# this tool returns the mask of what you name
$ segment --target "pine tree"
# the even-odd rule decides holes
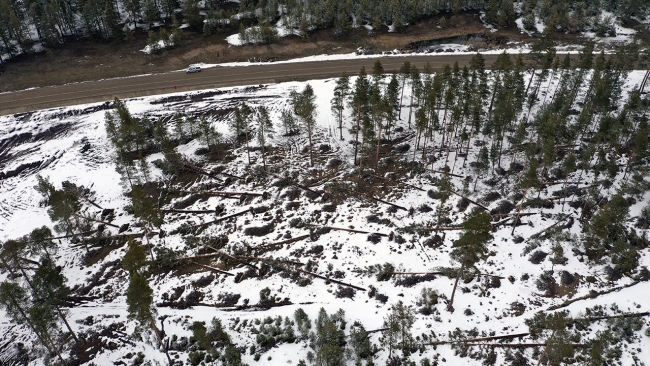
[[[348,97],[350,90],[349,80],[349,76],[345,72],[336,80],[336,85],[334,89],[334,96],[331,101],[331,107],[332,111],[338,119],[339,125],[340,135],[340,139],[343,140],[342,130],[343,128],[343,112],[345,108],[345,102]]]
[[[53,341],[48,328],[44,328],[30,317],[36,314],[30,312],[31,306],[27,292],[19,285],[13,282],[3,281],[0,285],[0,304],[12,321],[17,324],[21,324],[25,323],[36,335],[39,340],[48,350],[52,354],[56,354],[60,361],[65,365],[65,361],[62,356],[57,345]]]
[[[146,0],[145,5],[144,14],[145,12],[145,19],[150,30],[154,23],[158,22],[161,18],[160,11],[155,0]]]
[[[182,8],[182,11],[184,22],[188,23],[192,29],[197,30],[197,31],[202,30],[203,24],[203,19],[200,13],[199,5],[198,4],[198,0],[183,0],[181,8]]]
[[[256,113],[258,129],[257,134],[258,144],[260,145],[264,168],[266,172],[265,146],[268,138],[272,138],[274,133],[273,125],[266,107],[262,106],[257,109],[257,115]]]
[[[153,305],[153,291],[150,286],[146,277],[145,266],[147,264],[145,248],[136,240],[130,240],[128,244],[128,250],[124,257],[122,264],[123,268],[129,273],[129,283],[126,295],[128,318],[137,321],[141,327],[148,326],[153,330],[159,342],[162,342],[161,334],[155,322],[155,317],[156,311]]]
[[[349,104],[356,114],[355,143],[354,164],[357,165],[358,161],[357,157],[359,148],[359,134],[361,127],[361,120],[362,112],[365,117],[367,116],[369,100],[370,84],[367,78],[365,67],[362,67],[354,85],[353,91],[350,95]]]
[[[404,305],[401,300],[397,303],[392,305],[389,313],[384,319],[383,328],[385,328],[381,340],[382,344],[389,349],[389,359],[392,355],[393,350],[399,348],[404,359],[408,358],[414,347],[415,343],[411,333],[412,326],[415,320],[415,316],[412,309]]]
[[[314,91],[310,84],[307,84],[302,92],[299,93],[294,90],[291,94],[291,102],[294,114],[299,117],[307,132],[310,148],[310,165],[314,166],[313,153],[313,143],[312,139],[315,125],[316,110],[315,97]]]
[[[110,33],[106,38],[112,38],[114,43],[118,43],[124,40],[124,33],[123,29],[120,25],[120,19],[119,15],[115,9],[113,2],[109,0],[107,0],[105,4],[104,15],[104,20],[107,26]]]
[[[179,47],[182,43],[182,31],[180,27],[180,24],[175,14],[172,14],[172,31],[171,40],[174,47]]]
[[[493,238],[491,220],[491,215],[486,212],[477,210],[471,213],[462,224],[463,232],[460,237],[453,245],[450,254],[451,259],[461,264],[447,308],[448,310],[453,312],[453,302],[456,289],[459,281],[462,276],[465,269],[473,267],[480,261],[486,259],[488,255],[487,245]]]
[[[350,346],[354,354],[357,363],[362,359],[366,359],[372,356],[372,350],[367,331],[359,321],[355,321],[350,329],[349,336],[349,340]]]

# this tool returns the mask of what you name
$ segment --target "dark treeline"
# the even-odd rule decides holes
[[[0,53],[11,57],[24,52],[33,52],[36,41],[51,49],[65,43],[67,38],[90,37],[99,42],[132,40],[134,27],[146,31],[166,25],[158,34],[149,33],[152,39],[161,39],[176,46],[181,42],[179,20],[190,25],[189,30],[209,35],[214,33],[240,31],[244,38],[248,38],[246,28],[257,24],[255,42],[272,42],[278,37],[273,25],[280,20],[290,29],[298,30],[305,37],[317,29],[333,29],[334,36],[347,37],[354,28],[368,23],[374,27],[391,26],[398,32],[403,31],[408,24],[414,24],[428,17],[445,14],[441,24],[455,25],[460,12],[485,11],[485,21],[498,27],[513,27],[517,17],[522,16],[525,28],[535,30],[536,17],[559,32],[593,31],[600,36],[615,36],[614,18],[601,16],[604,9],[623,21],[644,16],[650,4],[649,0],[634,0],[618,1],[610,0],[588,1],[566,0],[525,0],[513,2],[506,0],[299,0],[243,0],[238,6],[221,0],[207,0],[201,8],[197,0],[0,0]]]

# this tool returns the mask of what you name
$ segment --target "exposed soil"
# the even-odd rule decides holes
[[[304,40],[295,36],[281,38],[277,44],[238,47],[228,45],[224,38],[230,34],[219,34],[207,37],[199,33],[184,32],[182,45],[175,49],[165,50],[157,55],[147,55],[140,51],[147,45],[147,33],[139,29],[135,33],[135,40],[117,45],[97,43],[88,39],[70,40],[59,48],[40,53],[16,57],[0,69],[0,92],[86,81],[151,73],[158,73],[181,69],[193,63],[217,63],[249,60],[255,58],[278,60],[321,54],[351,53],[360,47],[382,51],[409,49],[417,42],[480,33],[489,33],[475,13],[467,13],[459,16],[458,27],[437,28],[441,15],[426,19],[415,25],[407,27],[403,33],[389,33],[386,26],[370,35],[365,28],[356,29],[347,39],[335,38],[331,29],[317,31]],[[532,38],[520,34],[515,28],[494,33],[492,39],[518,41]],[[481,47],[490,47],[490,44],[482,44]]]

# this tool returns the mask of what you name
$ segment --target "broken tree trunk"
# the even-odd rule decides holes
[[[320,275],[307,271],[303,270],[299,268],[296,268],[297,271],[316,277],[324,280],[344,286],[353,288],[362,291],[366,291],[366,289],[361,287],[350,284],[340,281],[333,279]]]
[[[201,267],[214,271],[218,273],[224,274],[230,276],[235,276],[232,273],[225,271],[219,269],[211,266],[201,264],[197,262],[190,260],[186,260],[186,261],[198,266]]]
[[[281,241],[273,243],[260,245],[250,248],[252,249],[259,249],[282,245],[296,242],[310,237],[310,234],[306,234],[297,237],[288,239]]]

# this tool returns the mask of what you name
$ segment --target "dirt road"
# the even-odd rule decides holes
[[[183,71],[80,83],[34,89],[0,94],[0,115],[33,111],[36,110],[111,100],[115,98],[127,98],[194,90],[232,86],[253,85],[298,80],[320,79],[340,76],[344,71],[351,75],[357,74],[361,67],[365,66],[368,73],[372,73],[372,67],[377,58],[287,63],[270,63],[262,65],[234,67],[220,67],[205,69],[201,72],[188,74]],[[422,69],[428,61],[433,69],[440,69],[446,64],[452,64],[457,61],[461,67],[470,61],[472,55],[433,55],[425,56],[379,57],[386,71],[398,70],[406,60]],[[484,55],[488,68],[496,59],[497,55]]]

